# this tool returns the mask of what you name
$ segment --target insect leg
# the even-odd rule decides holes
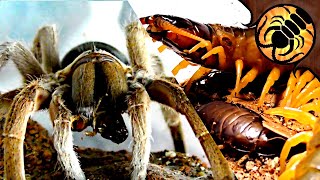
[[[55,72],[60,69],[59,56],[57,46],[57,38],[56,27],[53,25],[49,26],[45,26],[38,30],[33,43],[32,51],[38,61],[42,64],[44,69],[46,73],[50,73]]]
[[[299,109],[300,109],[305,112],[313,111],[316,116],[319,116],[320,114],[320,100],[315,100],[311,102],[300,106]]]
[[[302,88],[315,77],[314,76],[309,70],[305,71],[297,80],[297,82],[295,86],[294,90],[292,94],[292,98],[291,102],[295,101],[296,98],[301,91]],[[290,105],[291,107],[291,104]]]
[[[167,21],[159,17],[154,20],[156,24],[164,30],[167,30],[180,35],[193,39],[199,41],[199,43],[197,44],[189,50],[187,51],[190,53],[192,53],[196,51],[200,48],[202,48],[206,47],[208,52],[209,51],[212,49],[212,45],[210,41],[208,40],[206,40],[200,37],[190,33],[184,30],[179,28]]]
[[[241,80],[239,84],[238,88],[236,87],[233,93],[236,95],[239,94],[240,90],[247,86],[247,84],[253,81],[257,76],[259,72],[259,66],[254,66],[250,71],[246,73],[246,74]],[[261,64],[261,62],[259,58],[258,62],[260,66]]]
[[[312,131],[307,131],[309,132],[302,132],[295,135],[288,139],[284,145],[280,155],[280,171],[281,173],[284,172],[286,164],[285,162],[287,157],[288,157],[291,147],[293,147],[301,143],[305,143],[309,142],[309,141],[313,134]]]
[[[291,96],[294,90],[294,88],[296,84],[297,80],[300,76],[301,71],[299,70],[297,70],[295,76],[292,71],[291,73],[287,84],[287,87],[283,95],[283,99],[281,101],[279,106],[282,107],[287,106],[290,102],[291,104],[291,98],[292,100]]]
[[[309,101],[313,99],[320,98],[320,87],[317,88],[312,91],[307,95],[302,98],[301,99],[297,105],[298,107],[303,104],[305,104]]]
[[[235,97],[240,90],[239,90],[241,75],[242,77],[243,64],[243,60],[239,59],[235,61],[236,71],[236,82],[235,87],[231,94],[231,97]]]
[[[164,51],[167,47],[166,45],[162,44],[158,49],[158,50],[160,53]]]
[[[226,55],[223,47],[222,46],[219,46],[215,47],[207,52],[207,53],[200,58],[203,60],[207,58],[213,54],[218,54],[219,56],[219,69],[226,69],[227,65],[226,59]]]
[[[301,124],[305,124],[309,125],[313,128],[315,123],[317,119],[317,117],[316,117],[311,114],[307,112],[305,112],[299,109],[287,107],[278,107],[274,108],[271,108],[265,111],[264,112],[264,113],[272,115],[278,115],[282,116],[286,118],[294,119],[301,123]]]
[[[311,93],[318,87],[320,87],[319,79],[315,78],[313,80],[306,85],[303,89],[296,97],[292,102],[291,105],[291,107],[298,107],[302,104],[304,103],[300,103],[302,98],[306,96]]]
[[[296,167],[306,155],[306,152],[302,152],[304,153],[295,154],[297,155],[292,156],[286,166],[286,168],[284,172],[280,175],[278,180],[282,180],[293,179],[295,178],[295,171]]]
[[[285,56],[289,54],[293,51],[294,47],[294,40],[292,39],[290,39],[289,44],[290,47],[288,51],[282,54],[278,54],[281,56]]]
[[[281,71],[280,70],[278,67],[274,67],[271,71],[264,86],[260,97],[258,102],[258,106],[260,106],[261,107],[264,102],[265,97],[271,87],[275,82],[276,81],[279,79]]]

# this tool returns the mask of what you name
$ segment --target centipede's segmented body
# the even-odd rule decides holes
[[[171,49],[185,59],[171,71],[176,77],[180,70],[184,70],[189,66],[194,66],[194,62],[202,67],[196,71],[192,72],[191,77],[187,80],[181,83],[186,86],[186,91],[188,91],[192,83],[198,79],[208,74],[213,67],[223,71],[227,71],[236,72],[237,77],[233,92],[230,95],[237,96],[244,87],[255,79],[259,75],[263,73],[270,73],[263,88],[259,102],[259,106],[263,106],[264,99],[270,88],[279,78],[281,74],[293,69],[293,65],[279,65],[268,60],[262,55],[257,46],[255,38],[255,29],[251,28],[241,29],[243,28],[227,27],[217,24],[203,24],[189,19],[166,15],[155,15],[141,18],[140,19],[141,22],[148,25],[147,30],[150,36],[155,40],[160,41],[167,47]],[[242,71],[247,72],[242,78]]]

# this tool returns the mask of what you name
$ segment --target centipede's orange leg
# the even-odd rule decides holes
[[[309,141],[313,134],[312,131],[306,131],[308,132],[303,132],[296,134],[287,140],[283,147],[283,148],[280,155],[280,173],[283,173],[285,169],[286,163],[286,158],[287,158],[291,148],[301,143],[305,143],[309,142]]]
[[[192,63],[185,60],[182,60],[172,71],[173,75],[177,78],[175,79],[180,79],[178,74],[180,70],[183,71],[185,70],[186,73],[186,70],[188,74],[194,74],[188,79],[184,79],[182,80],[182,84],[179,84],[183,87],[185,87],[185,90],[187,93],[194,81],[195,81],[199,79],[209,73],[210,73],[211,69],[207,68],[204,67],[197,64]],[[184,74],[181,74],[185,77],[183,78],[186,78]]]
[[[300,106],[299,109],[300,109],[305,112],[313,111],[317,117],[318,115],[319,117],[320,111],[320,100],[315,100],[311,102]]]
[[[300,72],[302,71],[298,70],[297,69],[295,76],[294,76],[293,72],[291,72],[287,85],[287,87],[283,95],[283,99],[281,101],[279,106],[282,107],[287,106],[289,100],[290,102],[292,97],[293,96],[291,96],[293,92],[295,86],[298,78],[300,77]]]
[[[167,47],[166,45],[162,44],[158,49],[158,50],[161,54]]]
[[[302,152],[304,153],[295,154],[297,155],[292,156],[287,164],[285,171],[279,176],[278,180],[283,180],[294,179],[295,175],[295,171],[296,167],[300,162],[302,158],[303,159],[306,155],[306,152]]]
[[[206,47],[209,52],[212,48],[212,46],[211,42],[188,32],[175,26],[169,22],[161,18],[158,18],[154,20],[157,21],[156,24],[160,25],[163,30],[168,30],[172,32],[189,38],[199,41],[199,43],[197,44],[189,50],[187,51],[190,53],[197,51],[199,48],[203,48]]]
[[[296,106],[298,107],[302,105],[302,104],[306,104],[308,102],[313,99],[320,98],[320,87],[319,87],[315,89],[309,93],[305,96],[300,99],[297,103]]]
[[[317,119],[318,118],[309,113],[296,108],[284,107],[277,107],[275,108],[271,108],[267,110],[264,111],[265,114],[275,115],[279,115],[285,117],[285,118],[294,119],[298,121],[299,123],[303,124],[310,125],[313,130],[314,126],[314,125]]]
[[[226,69],[227,65],[226,59],[226,55],[223,47],[222,46],[218,46],[213,48],[200,58],[203,60],[209,57],[214,54],[218,54],[219,58],[219,69],[223,69],[222,70]]]
[[[315,78],[305,86],[302,91],[298,94],[294,100],[291,105],[291,107],[297,107],[303,103],[300,103],[302,99],[313,91],[317,88],[320,87],[319,79]]]
[[[233,93],[237,95],[241,90],[242,89],[247,86],[247,84],[253,81],[257,76],[259,72],[259,69],[261,69],[261,59],[258,59],[257,61],[257,65],[253,66],[253,68],[248,72],[246,74],[241,80],[239,84],[238,88],[236,87]]]
[[[235,61],[236,71],[236,84],[234,89],[231,94],[232,97],[235,97],[239,91],[238,88],[239,90],[240,80],[242,75],[243,65],[243,61],[240,59],[239,59]]]
[[[266,95],[269,91],[271,87],[275,82],[276,81],[279,79],[280,75],[280,69],[278,67],[274,67],[271,71],[263,88],[261,95],[259,99],[258,106],[261,106],[264,102],[265,97]]]
[[[314,75],[308,70],[306,71],[301,75],[297,81],[296,85],[292,94],[293,94],[292,97],[293,98],[292,102],[294,102],[296,98],[301,91],[302,88],[309,82],[314,78]]]

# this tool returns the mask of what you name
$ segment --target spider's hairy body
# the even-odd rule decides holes
[[[27,121],[37,110],[48,108],[53,127],[53,142],[58,155],[58,159],[67,176],[74,179],[86,179],[73,148],[72,131],[81,131],[90,126],[94,132],[87,132],[87,135],[94,135],[98,133],[103,137],[117,143],[123,142],[127,138],[128,132],[121,115],[124,111],[129,113],[132,126],[133,138],[132,179],[145,179],[149,160],[150,152],[151,124],[147,114],[151,100],[161,103],[180,113],[185,115],[206,153],[212,167],[214,179],[234,179],[234,176],[218,147],[208,132],[194,108],[181,87],[164,79],[154,77],[153,70],[150,64],[150,57],[145,44],[146,33],[142,25],[136,20],[124,28],[127,39],[127,46],[132,67],[123,64],[128,61],[117,58],[122,56],[113,55],[114,49],[103,43],[97,43],[100,47],[90,46],[86,43],[80,45],[71,51],[62,62],[64,67],[58,69],[56,65],[60,65],[56,56],[56,32],[52,26],[46,26],[40,29],[34,43],[33,52],[16,42],[10,43],[5,43],[0,46],[0,64],[3,65],[10,60],[14,62],[27,83],[18,94],[14,97],[6,117],[4,136],[5,162],[5,175],[7,179],[25,179],[23,148],[23,143]],[[9,106],[0,104],[0,110]],[[0,96],[6,97],[6,94]]]

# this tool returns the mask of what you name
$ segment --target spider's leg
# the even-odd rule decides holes
[[[180,116],[180,114],[178,113],[173,109],[167,106],[160,104],[162,113],[167,124],[169,128],[173,139],[175,150],[178,152],[186,152],[185,149],[183,137],[182,126]],[[177,81],[172,77],[171,78],[166,76],[164,72],[164,68],[162,63],[159,57],[154,55],[153,57],[152,55],[153,62],[155,63],[154,68],[153,68],[156,74],[168,80],[173,83]]]
[[[147,49],[145,39],[148,35],[143,26],[138,22],[132,22],[125,27],[126,39],[127,46],[131,64],[132,65],[133,73],[136,75],[132,83],[131,81],[130,87],[133,91],[129,98],[128,103],[128,112],[130,116],[132,125],[133,137],[133,156],[132,160],[131,165],[133,169],[131,179],[145,179],[147,171],[147,167],[149,160],[151,146],[150,142],[151,134],[151,123],[147,119],[147,109],[149,108],[150,100],[149,96],[145,89],[137,80],[142,79],[146,77],[151,77],[154,75],[152,65],[151,67],[150,55]]]
[[[10,109],[7,115],[6,121],[4,127],[3,139],[4,155],[4,168],[5,176],[9,179],[25,179],[24,158],[23,148],[23,144],[25,136],[27,123],[30,117],[35,111],[39,110],[42,105],[49,97],[55,83],[51,81],[47,81],[46,79],[40,79],[42,80],[33,81],[27,86],[21,90],[19,94],[15,96]]]
[[[221,179],[225,178],[229,179],[233,179],[233,174],[228,165],[227,161],[223,156],[217,145],[212,138],[196,111],[191,103],[188,99],[182,88],[176,85],[164,80],[149,80],[147,84],[145,84],[146,89],[152,100],[156,101],[169,106],[173,108],[177,111],[186,116],[186,117],[196,136],[199,140],[208,158],[212,168],[214,179]]]
[[[5,116],[8,112],[15,96],[19,93],[19,90],[13,90],[8,92],[7,92],[3,94],[0,94],[0,120],[1,122],[1,117],[5,118]],[[2,129],[0,130],[1,132],[2,130]]]
[[[127,45],[131,61],[134,68],[140,66],[139,70],[145,71],[140,77],[139,82],[145,86],[146,90],[151,98],[153,100],[166,105],[185,115],[195,134],[204,149],[212,167],[214,179],[234,179],[234,175],[228,165],[228,163],[222,154],[218,147],[214,141],[191,103],[188,99],[182,88],[177,85],[162,79],[157,80],[153,80],[151,76],[147,77],[150,67],[147,63],[142,63],[147,61],[150,57],[146,50],[145,43],[143,39],[146,37],[146,33],[142,25],[137,22],[133,22],[126,27]],[[141,92],[142,96],[139,98],[145,97],[144,92]],[[141,104],[143,108],[146,104]],[[144,109],[140,107],[141,111]]]
[[[54,146],[58,154],[58,159],[65,171],[67,176],[76,179],[85,179],[85,175],[80,166],[80,164],[76,154],[73,148],[73,142],[72,131],[71,129],[73,121],[75,121],[78,116],[73,116],[70,110],[66,106],[62,97],[63,93],[67,92],[70,88],[67,86],[60,86],[54,91],[52,95],[52,99],[50,103],[49,111],[50,113],[50,117],[53,122],[54,127],[53,132],[53,138]]]
[[[8,113],[14,98],[19,92],[19,90],[13,90],[8,92],[7,92],[3,94],[0,94],[0,136],[2,136],[3,130],[4,125],[6,116]],[[2,144],[1,142],[0,145]]]
[[[39,77],[45,73],[38,61],[35,58],[31,52],[18,42],[6,42],[0,45],[0,69],[6,65],[9,60],[13,61],[19,71],[23,77],[25,81],[27,81],[31,80],[36,77]]]
[[[147,120],[147,113],[150,103],[150,99],[148,94],[145,89],[141,84],[137,83],[133,83],[130,87],[133,91],[128,100],[128,113],[130,117],[132,125],[133,139],[133,148],[132,153],[133,155],[131,164],[133,168],[132,174],[131,175],[131,179],[145,179],[146,175],[147,168],[149,160],[151,145],[150,141],[151,135],[151,124],[150,120]]]
[[[55,72],[60,69],[59,58],[59,56],[57,48],[57,36],[55,24],[50,26],[45,26],[38,30],[33,43],[32,51],[36,58],[42,65],[46,73],[50,73]]]

